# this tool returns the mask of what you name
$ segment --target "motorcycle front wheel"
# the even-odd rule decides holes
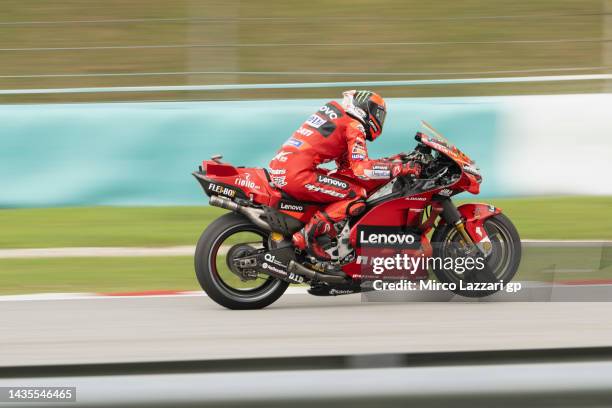
[[[498,214],[484,221],[484,227],[491,241],[492,250],[485,260],[487,271],[483,277],[482,281],[497,282],[502,281],[506,283],[510,282],[518,270],[521,258],[521,242],[518,232],[508,217],[502,214]],[[436,229],[431,239],[434,250],[434,257],[442,259],[465,257],[465,244],[461,236],[454,226],[446,224]],[[459,295],[467,297],[484,297],[495,293],[500,289],[490,290],[461,290],[461,281],[466,282],[466,276],[452,269],[438,268],[433,268],[433,272],[438,280],[443,283],[453,284],[456,289],[452,291]],[[475,273],[476,281],[478,281],[479,273]]]
[[[253,309],[260,309],[270,305],[283,295],[289,284],[276,278],[264,274],[244,280],[232,269],[232,258],[243,256],[250,251],[262,248],[268,249],[268,233],[255,225],[242,215],[234,213],[227,213],[211,223],[202,234],[198,242],[195,253],[195,272],[200,285],[210,298],[220,305],[230,309],[242,310]]]

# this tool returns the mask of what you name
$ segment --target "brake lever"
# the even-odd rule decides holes
[[[431,178],[436,180],[440,178],[445,174],[447,173],[448,169],[447,167],[444,167],[435,175]]]

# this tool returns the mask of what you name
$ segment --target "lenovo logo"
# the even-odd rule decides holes
[[[304,206],[299,204],[292,204],[284,202],[281,202],[279,208],[279,209],[288,211],[303,212],[304,210]]]
[[[359,238],[361,244],[367,244],[396,245],[398,244],[403,245],[413,244],[416,241],[413,235],[408,233],[406,234],[367,234],[362,231],[361,230]]]
[[[349,184],[343,181],[326,176],[322,175],[318,175],[317,178],[317,182],[320,183],[328,185],[342,189],[348,189],[349,185]]]
[[[365,247],[389,247],[405,249],[415,249],[420,247],[420,236],[417,232],[411,231],[407,231],[397,227],[390,227],[364,226],[359,228],[358,233],[358,246]]]
[[[338,118],[343,115],[334,107],[328,104],[323,106],[318,110],[323,113],[327,116],[332,120],[338,119]]]

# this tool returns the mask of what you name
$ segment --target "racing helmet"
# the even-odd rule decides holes
[[[343,93],[344,98],[342,104],[345,111],[351,116],[358,120],[363,124],[366,131],[366,136],[367,140],[372,141],[376,139],[382,132],[386,114],[386,104],[384,100],[381,96],[374,92],[366,90],[350,90]]]

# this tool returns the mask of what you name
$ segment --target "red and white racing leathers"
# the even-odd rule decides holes
[[[336,222],[347,217],[347,208],[352,213],[356,206],[350,205],[366,197],[366,190],[355,183],[328,175],[326,170],[317,168],[321,164],[335,160],[339,170],[350,170],[355,178],[368,179],[388,179],[399,174],[402,168],[400,164],[385,160],[372,160],[368,158],[365,129],[360,122],[347,114],[339,103],[332,101],[323,106],[303,123],[283,145],[269,164],[271,178],[275,185],[297,200],[325,203],[330,203],[321,214],[329,221]]]

